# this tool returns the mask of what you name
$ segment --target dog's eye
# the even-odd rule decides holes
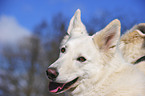
[[[67,50],[64,48],[65,47],[61,48],[61,52],[63,53]]]
[[[86,58],[81,56],[82,57],[78,57],[77,60],[81,62],[87,61],[86,60]]]

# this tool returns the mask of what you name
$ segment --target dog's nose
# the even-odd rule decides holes
[[[56,78],[59,74],[57,70],[55,69],[57,68],[48,68],[46,71],[47,77],[51,80],[55,80]]]

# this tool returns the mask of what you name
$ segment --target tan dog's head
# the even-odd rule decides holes
[[[131,63],[137,62],[136,61],[137,59],[145,55],[145,23],[141,23],[141,24],[136,25],[125,33],[126,34],[122,35],[120,45],[120,47],[122,51],[123,55],[126,60],[127,61]]]
[[[49,91],[55,93],[61,93],[69,89],[74,89],[74,90],[82,84],[86,80],[95,76],[99,79],[99,76],[101,76],[100,72],[102,72],[104,67],[106,66],[106,61],[108,65],[108,63],[110,59],[115,52],[111,49],[115,46],[116,46],[118,40],[120,36],[120,23],[117,19],[113,21],[109,24],[102,30],[98,32],[92,36],[89,36],[84,25],[81,20],[81,14],[79,8],[75,13],[71,20],[67,31],[68,35],[63,38],[60,48],[60,55],[57,61],[52,64],[48,67],[47,72],[48,77],[51,81],[49,85]]]

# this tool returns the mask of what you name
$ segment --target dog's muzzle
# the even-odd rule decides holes
[[[59,74],[57,70],[55,69],[57,68],[48,68],[46,71],[47,76],[50,80],[54,81],[57,77]]]
[[[68,90],[73,87],[73,85],[77,82],[79,77],[73,78],[75,79],[68,81],[70,82],[66,82],[62,83],[58,82],[55,81],[57,77],[59,74],[57,70],[55,69],[57,68],[51,68],[53,67],[49,68],[46,70],[47,77],[50,79],[49,86],[49,90],[50,92],[58,94],[66,91],[67,90]]]

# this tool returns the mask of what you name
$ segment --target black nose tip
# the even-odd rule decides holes
[[[51,80],[55,80],[56,78],[59,74],[56,69],[57,68],[48,68],[46,71],[47,77]]]

